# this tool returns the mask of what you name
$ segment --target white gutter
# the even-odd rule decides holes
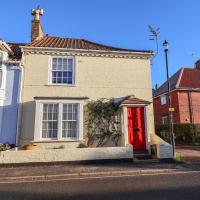
[[[139,51],[131,52],[131,50],[129,51],[112,51],[98,50],[82,49],[78,49],[62,48],[45,47],[35,47],[25,46],[21,46],[19,47],[24,49],[31,50],[43,50],[60,51],[65,51],[63,52],[70,51],[76,51],[88,53],[88,52],[95,53],[106,53],[121,54],[132,55],[149,56],[151,57],[155,54],[152,52]]]

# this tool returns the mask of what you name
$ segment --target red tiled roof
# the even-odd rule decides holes
[[[20,60],[22,56],[22,54],[20,46],[24,46],[27,44],[23,43],[7,43],[9,47],[10,47],[14,54],[12,55],[10,55],[9,60],[16,61]]]
[[[152,51],[137,50],[118,48],[114,47],[100,44],[99,43],[95,43],[84,39],[66,38],[58,37],[47,36],[47,35],[41,38],[42,39],[35,40],[32,42],[26,45],[26,46],[35,47],[44,47],[59,48],[76,49],[95,50],[114,51],[119,51],[136,52],[141,52],[152,53]]]
[[[181,68],[180,70],[175,73],[171,78],[170,76],[171,90],[178,89],[200,89],[200,70],[195,68]],[[154,91],[154,97],[161,95],[167,92],[168,91],[168,87],[167,82],[166,82],[162,84],[158,89]]]
[[[179,85],[180,88],[199,88],[200,90],[200,71],[199,69],[185,68],[184,67],[182,74]]]
[[[124,99],[121,103],[122,104],[150,104],[151,102],[141,99],[137,98],[133,95],[131,96],[129,96]]]

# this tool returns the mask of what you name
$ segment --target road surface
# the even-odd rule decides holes
[[[169,174],[140,175],[111,177],[93,177],[63,180],[45,181],[38,181],[18,183],[0,183],[0,200],[30,200],[34,199],[41,200],[66,200],[70,199],[83,200],[122,200],[147,200],[200,200],[200,172],[186,171],[185,172]]]

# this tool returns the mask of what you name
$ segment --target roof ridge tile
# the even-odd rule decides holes
[[[43,47],[60,48],[79,49],[87,49],[96,50],[115,51],[119,51],[136,52],[149,53],[153,53],[152,51],[142,50],[137,50],[129,49],[114,47],[98,43],[90,41],[85,39],[79,38],[66,38],[53,36],[45,35],[45,36],[39,39],[27,44],[26,46],[35,47]],[[58,40],[62,41],[63,42],[58,42]]]

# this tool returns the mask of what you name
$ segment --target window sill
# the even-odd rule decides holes
[[[74,84],[47,84],[44,86],[57,86],[70,87],[76,87],[76,85]]]

